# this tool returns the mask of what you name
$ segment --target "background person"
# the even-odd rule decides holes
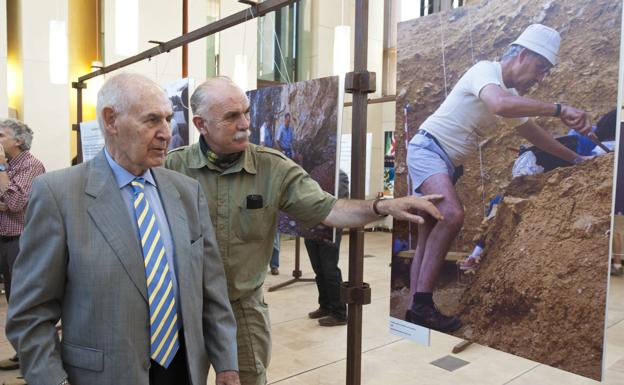
[[[275,140],[278,149],[288,157],[292,159],[294,154],[293,149],[292,142],[294,138],[294,130],[291,124],[291,115],[287,112],[284,116],[284,123],[280,125],[276,134]]]
[[[5,295],[8,303],[10,298],[13,266],[19,251],[19,240],[24,228],[24,218],[33,179],[46,171],[43,164],[30,153],[33,136],[33,131],[24,123],[14,119],[2,119],[0,123],[0,267],[4,279]],[[0,370],[11,370],[19,368],[19,361],[17,354],[10,358],[0,361]]]
[[[334,326],[345,325],[347,322],[347,312],[346,305],[340,301],[340,288],[342,284],[342,276],[341,271],[338,265],[342,233],[342,229],[336,229],[336,237],[334,242],[329,242],[325,240],[309,239],[304,240],[305,246],[310,259],[311,264],[315,274],[315,280],[318,291],[318,298],[319,308],[307,315],[313,319],[317,319],[320,326]],[[349,198],[349,182],[348,175],[343,171],[339,169],[339,181],[338,198]]]

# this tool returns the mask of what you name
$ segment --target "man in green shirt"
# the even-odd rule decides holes
[[[443,219],[432,202],[441,198],[437,196],[415,197],[411,196],[393,200],[373,201],[338,199],[327,193],[298,165],[278,151],[249,143],[249,102],[244,92],[228,78],[218,77],[210,79],[198,86],[191,98],[193,122],[201,135],[198,143],[171,151],[164,166],[183,173],[198,180],[207,198],[210,212],[226,274],[229,296],[237,322],[237,335],[240,378],[242,385],[266,385],[266,369],[269,363],[271,342],[268,309],[263,299],[262,287],[272,248],[279,210],[283,211],[310,227],[320,223],[335,228],[359,227],[386,215],[392,215],[397,219],[422,223],[422,218],[409,212],[417,209],[424,210],[436,218]]]

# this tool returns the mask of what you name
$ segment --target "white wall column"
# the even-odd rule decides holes
[[[3,86],[0,86],[0,118],[4,118],[8,116],[8,96],[7,51],[7,13],[6,15],[7,7],[6,0],[0,0],[0,26],[5,26],[0,29],[0,84]]]
[[[69,143],[70,137],[69,102],[67,95],[71,86],[70,78],[66,84],[51,84],[50,80],[49,33],[50,20],[59,20],[67,22],[67,0],[40,1],[36,0],[22,0],[20,17],[23,77],[23,111],[20,111],[20,118],[34,130],[34,137],[31,152],[43,162],[47,170],[59,169],[70,165],[70,154]]]
[[[235,75],[235,63],[237,55],[243,58],[247,67],[246,86],[243,91],[257,89],[257,37],[258,33],[257,18],[252,19],[219,33],[220,44],[219,61],[219,75],[224,75],[234,79]],[[230,0],[221,0],[220,11],[220,17],[223,18],[243,10],[248,10],[249,6]],[[275,15],[271,12],[268,16],[272,21]]]

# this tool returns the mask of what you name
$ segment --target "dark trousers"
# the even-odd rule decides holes
[[[188,364],[185,350],[184,335],[181,329],[179,332],[179,348],[174,358],[170,364],[166,369],[154,361],[152,359],[149,373],[149,381],[150,385],[190,385],[190,381],[188,371]]]
[[[0,271],[4,278],[5,295],[8,303],[9,302],[10,294],[12,271],[14,263],[19,252],[19,236],[12,237],[0,236]]]
[[[328,311],[335,317],[339,319],[346,319],[346,305],[340,302],[340,287],[342,283],[342,278],[341,271],[338,266],[341,233],[338,230],[335,243],[306,239],[304,241],[310,260],[311,264],[316,276],[315,279],[319,294],[318,300],[320,307]]]

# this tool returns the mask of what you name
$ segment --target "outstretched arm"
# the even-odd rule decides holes
[[[515,128],[522,137],[528,140],[539,148],[553,155],[572,163],[576,163],[586,158],[580,156],[575,152],[569,149],[556,140],[546,131],[531,120],[530,120]]]
[[[494,84],[491,84],[484,87],[480,92],[479,97],[486,105],[492,113],[502,117],[512,118],[542,116],[547,117],[554,117],[557,112],[557,105],[554,103],[549,103],[523,96],[518,96],[511,93]],[[568,105],[562,104],[559,117],[564,124],[569,127],[584,135],[588,134],[591,130],[591,120],[586,112]]]
[[[424,222],[423,218],[413,213],[416,210],[423,210],[438,220],[444,219],[433,203],[444,198],[440,195],[428,195],[423,197],[409,196],[395,199],[379,201],[377,205],[378,212],[382,215],[392,215],[395,219],[402,220],[406,220],[420,224]],[[339,199],[333,207],[329,214],[322,223],[331,227],[340,228],[361,227],[380,218],[373,210],[374,200],[359,200]]]

